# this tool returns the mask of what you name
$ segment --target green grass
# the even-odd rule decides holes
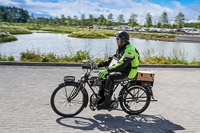
[[[48,31],[55,33],[71,33],[75,31],[79,31],[80,29],[76,27],[62,26],[43,26],[41,29],[41,30]]]
[[[153,48],[151,49],[146,49],[143,53],[144,57],[145,58],[141,60],[142,65],[143,64],[173,64],[186,65],[191,64],[186,61],[187,54],[184,49],[182,49],[174,48],[170,54],[170,56],[166,57],[165,58],[163,53],[160,55],[156,55],[156,53],[154,49]]]
[[[187,65],[192,63],[189,63],[185,60],[177,59],[169,58],[171,57],[166,58],[161,56],[162,57],[153,57],[148,59],[144,59],[139,62],[142,64],[161,64],[176,65],[174,64],[179,65]]]
[[[116,30],[112,30],[100,29],[93,29],[90,31],[94,32],[101,33],[107,36],[114,36],[114,35],[117,31]]]
[[[84,31],[73,32],[67,36],[71,37],[82,38],[98,39],[108,38],[110,38],[104,34],[100,32],[98,32],[94,30],[91,31],[87,30],[82,30]]]
[[[55,54],[51,53],[47,54],[43,54],[37,53],[33,51],[29,51],[23,52],[20,54],[20,61],[23,62],[71,62],[82,63],[83,60],[90,59],[89,53],[85,51],[84,51],[81,50],[77,51],[75,55],[66,56],[66,55],[62,57],[56,56]]]
[[[4,22],[0,22],[0,26],[4,25],[9,26],[14,26],[21,27],[25,29],[32,30],[40,30],[42,26],[43,25],[31,23],[14,23]]]
[[[31,34],[32,32],[28,30],[18,26],[13,26],[1,25],[0,27],[0,31],[3,32],[9,32],[11,34]]]
[[[177,35],[173,34],[169,34],[163,33],[165,34],[161,33],[147,33],[139,32],[137,33],[130,33],[131,37],[143,39],[152,40],[168,41],[175,41],[175,36]]]
[[[17,38],[6,32],[0,32],[0,43],[4,42],[8,42],[17,40]]]

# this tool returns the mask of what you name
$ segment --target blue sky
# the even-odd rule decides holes
[[[182,12],[185,16],[187,22],[196,22],[199,14],[200,16],[200,0],[0,0],[0,5],[7,6],[15,6],[26,9],[32,14],[36,16],[54,17],[58,16],[59,17],[63,14],[66,16],[72,16],[76,15],[80,18],[81,14],[85,14],[87,18],[91,13],[95,18],[102,14],[107,17],[110,12],[114,15],[114,20],[116,21],[118,16],[122,14],[124,15],[126,22],[132,13],[138,14],[137,20],[138,18],[138,23],[143,24],[145,21],[146,14],[149,13],[151,14],[155,23],[159,21],[159,17],[161,16],[162,12],[166,11],[168,15],[170,21],[172,24],[174,19],[179,12]]]

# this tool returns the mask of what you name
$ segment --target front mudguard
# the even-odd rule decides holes
[[[88,104],[88,93],[83,85],[80,87],[80,91],[84,92],[83,93],[84,99],[83,103],[84,101],[84,107],[86,108]],[[75,85],[77,88],[81,85],[77,82],[72,82],[74,81],[70,82],[66,82],[59,84],[59,87],[69,86],[70,85]]]

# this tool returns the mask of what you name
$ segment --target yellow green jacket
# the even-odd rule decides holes
[[[99,66],[99,67],[104,66],[109,66],[109,65],[113,58],[114,57],[118,59],[119,61],[114,65],[107,68],[108,72],[119,72],[126,73],[128,74],[128,78],[133,79],[136,75],[138,70],[137,69],[137,68],[139,64],[139,54],[137,50],[133,45],[128,42],[128,43],[125,44],[118,48],[116,52],[113,56],[113,57],[109,58],[109,60],[105,62],[100,63]]]

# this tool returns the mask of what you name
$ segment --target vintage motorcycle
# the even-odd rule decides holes
[[[91,76],[91,72],[97,71],[96,67],[96,63],[92,63],[89,61],[84,61],[82,68],[85,72],[79,79],[76,83],[75,76],[64,76],[64,82],[59,85],[53,92],[50,100],[51,106],[54,112],[59,115],[65,117],[71,117],[76,115],[80,113],[83,109],[87,107],[88,101],[90,102],[89,106],[92,111],[95,111],[97,108],[97,102],[99,98],[98,93],[99,87],[103,87],[103,83],[104,83],[106,79],[101,79],[97,76]],[[141,80],[141,78],[145,78],[144,73],[140,73],[140,76],[137,75],[135,79],[126,79],[118,80],[114,81],[115,84],[113,94],[117,88],[121,89],[119,92],[118,97],[112,96],[111,107],[108,111],[114,110],[118,110],[123,111],[131,115],[136,115],[141,113],[147,109],[151,101],[156,101],[154,98],[152,89],[154,80],[151,72],[150,76],[151,80]],[[88,93],[86,89],[86,83],[92,92],[89,99]],[[120,104],[121,109],[118,109]],[[118,86],[121,85],[121,87]]]

